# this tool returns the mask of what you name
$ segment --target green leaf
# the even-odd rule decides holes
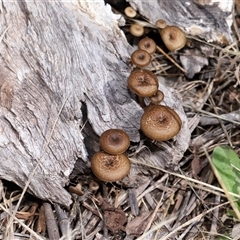
[[[218,237],[217,240],[227,240],[232,239],[227,236],[226,237],[220,236],[222,237]]]
[[[230,147],[226,146],[221,146],[223,147],[216,147],[213,152],[211,165],[215,175],[216,176],[230,203],[238,219],[240,220],[240,166],[240,161],[236,153]],[[239,197],[235,196],[232,195],[234,194],[239,196]]]

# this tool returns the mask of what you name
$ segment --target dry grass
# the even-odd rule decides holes
[[[185,110],[189,118],[193,117],[197,114],[200,120],[192,135],[191,143],[188,150],[178,166],[178,172],[160,168],[146,163],[142,163],[133,157],[131,159],[132,165],[139,168],[142,173],[142,183],[135,187],[130,187],[120,183],[106,184],[91,181],[96,187],[100,184],[99,188],[94,189],[89,182],[92,178],[90,174],[81,179],[82,188],[84,195],[80,196],[73,194],[73,204],[70,209],[63,209],[56,205],[47,204],[26,194],[30,178],[23,191],[18,190],[9,183],[4,181],[0,186],[0,229],[1,239],[79,239],[87,240],[98,239],[154,239],[158,240],[175,239],[214,239],[225,236],[225,239],[232,239],[231,235],[240,222],[228,214],[231,209],[223,191],[218,184],[208,162],[214,147],[221,145],[231,145],[240,156],[240,113],[239,109],[240,101],[240,79],[239,75],[240,63],[240,56],[238,46],[239,39],[227,47],[206,43],[203,39],[191,39],[196,46],[203,45],[213,52],[209,65],[205,67],[191,80],[187,79],[176,64],[181,53],[172,57],[176,63],[168,60],[159,53],[155,54],[152,69],[158,75],[174,80],[173,82],[169,81],[169,85],[178,90],[182,97]],[[236,36],[240,35],[235,25]],[[234,239],[239,239],[240,232]]]

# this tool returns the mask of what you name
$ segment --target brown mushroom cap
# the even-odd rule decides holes
[[[118,129],[110,129],[106,131],[100,136],[99,143],[100,141],[100,147],[106,152],[110,154],[120,154],[126,151],[128,148],[130,144],[130,140],[128,135],[125,131]]]
[[[138,24],[133,24],[131,25],[129,30],[132,35],[138,37],[142,36],[144,34],[144,30],[143,26],[142,26]]]
[[[176,135],[177,135],[181,128],[182,124],[182,122],[180,118],[176,112],[172,109],[166,106],[158,105],[149,105],[145,110],[144,114],[143,114],[141,119],[140,124],[141,129],[146,136],[154,140],[161,141],[166,141],[172,138]]]
[[[154,40],[148,37],[144,37],[146,38],[141,39],[138,44],[138,48],[146,51],[150,54],[153,54],[156,50],[156,44]]]
[[[141,68],[147,66],[151,61],[151,55],[146,51],[141,49],[137,49],[139,50],[134,51],[131,56],[131,59],[132,63]]]
[[[167,25],[166,21],[162,19],[160,19],[156,21],[155,26],[158,28],[162,29],[166,27]]]
[[[184,47],[186,43],[186,36],[185,34],[179,27],[175,26],[166,26],[166,27],[160,30],[160,34],[163,41],[166,47],[171,51],[175,51],[180,49]]]
[[[121,180],[123,178],[129,173],[131,164],[130,165],[130,160],[128,159],[126,155],[122,154],[116,155],[112,155],[102,152],[98,152],[93,155],[93,156],[91,160],[91,165],[92,171],[96,177],[103,181],[108,182],[113,182]]]
[[[132,18],[134,18],[135,17],[137,13],[132,7],[129,6],[124,9],[124,13],[125,13],[127,17]]]
[[[99,188],[99,184],[95,181],[91,179],[89,182],[89,189],[92,191],[97,191]]]
[[[155,95],[151,96],[150,99],[151,103],[154,104],[158,104],[163,101],[164,97],[164,93],[160,90],[158,90]]]
[[[158,80],[155,74],[148,70],[134,70],[130,75],[128,79],[128,85],[129,89],[139,96],[142,97],[149,97],[155,94],[158,90]]]

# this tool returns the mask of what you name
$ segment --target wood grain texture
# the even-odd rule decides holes
[[[38,197],[68,206],[71,202],[70,194],[63,188],[69,182],[69,176],[77,159],[81,159],[89,166],[88,155],[81,130],[84,126],[82,108],[84,103],[88,122],[91,126],[94,133],[99,136],[102,132],[110,128],[121,128],[128,133],[132,142],[139,142],[140,138],[139,129],[140,118],[143,111],[135,100],[134,95],[128,90],[126,81],[131,69],[128,63],[132,48],[127,42],[123,34],[118,27],[118,17],[112,13],[110,7],[103,2],[81,1],[62,2],[54,1],[7,1],[1,0],[0,9],[0,28],[1,34],[7,29],[0,44],[0,98],[0,177],[14,182],[23,187],[34,168],[39,164],[29,186],[29,191]],[[153,162],[160,152],[164,157],[163,161],[178,162],[189,145],[190,133],[187,118],[183,110],[179,98],[174,91],[166,87],[166,104],[175,109],[179,113],[184,124],[181,132],[172,143],[165,143],[166,147],[157,151],[149,160]]]
[[[216,0],[191,0],[187,1],[183,0],[174,0],[170,1],[164,0],[142,1],[134,0],[129,0],[129,2],[133,8],[137,10],[144,16],[149,19],[151,23],[155,24],[156,20],[160,19],[164,19],[169,25],[176,25],[182,28],[187,33],[193,36],[199,37],[211,42],[216,42],[221,44],[227,41],[232,42],[231,31],[230,27],[232,23],[232,9],[234,2],[233,0],[220,1]]]

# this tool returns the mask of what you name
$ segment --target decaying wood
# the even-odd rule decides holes
[[[191,0],[187,1],[183,0],[177,1],[165,1],[159,0],[151,1],[147,1],[129,0],[129,2],[133,8],[137,10],[144,16],[153,24],[159,19],[163,19],[170,25],[176,25],[184,29],[185,32],[192,36],[200,37],[207,41],[220,43],[221,44],[225,44],[232,41],[231,31],[232,19],[232,9],[234,2],[233,0],[220,1],[216,0]]]
[[[133,48],[128,44],[123,34],[118,27],[119,16],[113,14],[110,7],[102,1],[95,2],[83,1],[60,2],[56,1],[33,2],[25,1],[8,2],[2,0],[0,6],[1,16],[0,29],[3,34],[0,46],[1,55],[0,60],[0,153],[0,177],[14,182],[23,188],[34,168],[36,169],[29,186],[29,191],[38,197],[65,205],[69,205],[72,201],[70,195],[64,188],[73,169],[77,159],[81,159],[83,164],[89,165],[88,155],[84,141],[83,134],[85,123],[83,116],[87,116],[87,121],[91,128],[89,135],[99,135],[109,128],[120,128],[125,130],[129,135],[132,142],[140,142],[139,123],[143,111],[136,101],[134,96],[127,88],[126,80],[131,70],[129,63],[129,57]],[[160,165],[172,161],[176,163],[180,160],[189,143],[190,135],[188,120],[184,112],[178,95],[171,89],[160,83],[160,89],[165,91],[165,104],[175,109],[179,114],[183,122],[183,127],[179,135],[172,141],[168,143],[157,143],[157,147],[148,161]],[[141,154],[149,154],[148,150],[144,149]]]

